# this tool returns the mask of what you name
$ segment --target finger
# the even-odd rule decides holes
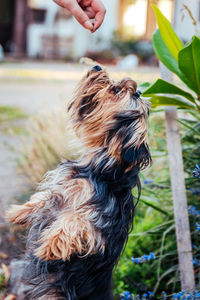
[[[70,0],[54,0],[56,3],[70,11],[72,14],[77,20],[81,25],[87,29],[91,30],[93,29],[93,25],[86,13],[84,12],[77,2],[78,1]]]
[[[79,3],[80,6],[83,7],[90,7],[91,5],[91,0],[81,0]]]
[[[62,7],[64,7],[64,0],[53,0],[55,3]]]
[[[95,16],[94,27],[92,31],[93,32],[95,32],[101,25],[103,21],[105,16],[106,10],[102,2],[100,1],[102,0],[93,0],[91,3],[91,7],[92,7],[96,14]]]
[[[96,14],[95,13],[91,7],[88,7],[84,9],[84,11],[90,19],[94,19]]]

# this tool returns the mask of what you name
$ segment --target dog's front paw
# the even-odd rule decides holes
[[[46,198],[47,198],[47,193],[43,192],[38,192],[31,197],[30,201],[27,202],[23,205],[12,205],[10,209],[6,212],[6,219],[10,222],[16,224],[22,225],[26,225],[30,223],[30,222],[33,218],[34,213],[36,213],[41,209],[44,207]]]
[[[26,206],[22,205],[12,205],[10,209],[6,212],[6,219],[10,222],[16,224],[22,225],[26,225],[29,221],[29,210]]]

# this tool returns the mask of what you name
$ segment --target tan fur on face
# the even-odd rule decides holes
[[[134,135],[129,143],[134,147],[138,147],[142,142],[146,142],[147,134],[147,116],[149,108],[148,104],[140,99],[133,100],[133,95],[136,91],[137,87],[136,82],[129,78],[126,78],[117,83],[114,82],[110,79],[105,71],[95,72],[91,71],[88,74],[80,84],[75,99],[71,104],[70,107],[71,114],[74,121],[74,127],[78,136],[82,139],[85,145],[89,151],[96,151],[104,147],[108,148],[107,155],[114,158],[118,161],[120,161],[120,157],[122,141],[116,136],[113,137],[108,145],[106,138],[109,130],[115,122],[115,115],[125,112],[133,113],[137,112],[140,117],[138,117],[138,124]],[[79,113],[81,109],[86,109],[88,104],[89,110],[87,111],[80,117]],[[116,87],[119,89],[119,93],[116,93],[112,90]],[[84,104],[84,99],[88,99],[88,103]]]

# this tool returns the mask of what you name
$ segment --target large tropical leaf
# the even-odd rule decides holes
[[[148,88],[151,86],[151,83],[147,82],[143,82],[145,83],[139,84],[138,88],[142,93]]]
[[[179,58],[178,63],[179,63],[179,67],[181,71],[187,79],[188,82],[191,89],[196,92],[199,97],[200,95],[200,40],[198,37],[194,36],[192,42],[186,47],[181,50],[179,54]]]
[[[176,34],[172,26],[165,16],[162,14],[158,7],[152,4],[152,6],[156,15],[157,21],[161,36],[164,42],[172,56],[174,57],[177,62],[178,60],[178,55],[179,51],[183,48],[183,45],[181,41]]]
[[[182,81],[188,85],[188,83],[186,78],[182,73],[179,68],[178,63],[176,60],[172,55],[165,44],[161,36],[159,29],[157,29],[153,34],[152,39],[152,43],[154,51],[159,60],[171,71],[177,75]]]
[[[151,96],[155,94],[174,94],[183,96],[190,101],[194,103],[195,103],[194,97],[189,93],[178,87],[164,80],[160,79],[158,79],[155,83],[146,90],[143,92],[142,96]]]
[[[184,99],[179,97],[175,97],[159,96],[154,95],[154,96],[151,97],[150,100],[152,104],[153,109],[154,108],[158,106],[178,106],[179,108],[190,109],[197,110],[196,105]]]

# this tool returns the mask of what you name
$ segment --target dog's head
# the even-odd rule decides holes
[[[139,91],[137,93],[137,85],[135,81],[130,78],[125,78],[118,82],[111,80],[106,71],[97,65],[91,69],[81,81],[79,85],[75,96],[69,107],[77,135],[81,138],[89,152],[99,152],[103,150],[110,159],[110,163],[117,162],[126,165],[127,169],[137,162],[142,167],[148,165],[151,160],[147,144],[147,119],[150,108],[149,102],[141,100]]]

